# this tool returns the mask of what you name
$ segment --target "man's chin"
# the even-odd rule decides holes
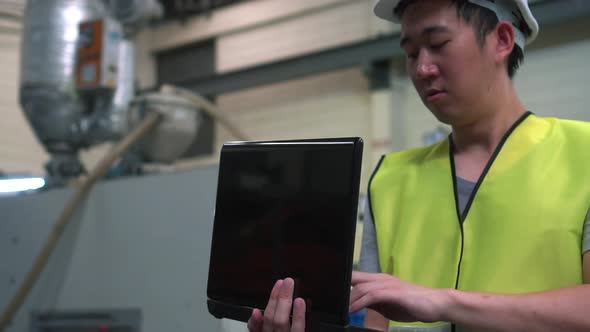
[[[457,120],[457,116],[450,111],[442,109],[438,109],[429,108],[430,111],[435,117],[439,122],[449,125],[452,125]]]

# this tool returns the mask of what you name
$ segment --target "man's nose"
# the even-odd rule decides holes
[[[432,58],[428,53],[423,51],[419,53],[418,58],[416,64],[416,74],[418,79],[424,79],[431,78],[439,74],[438,66],[434,62]]]

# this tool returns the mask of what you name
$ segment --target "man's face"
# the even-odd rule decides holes
[[[428,1],[416,1],[408,6],[402,18],[401,46],[407,55],[406,62],[407,70],[423,102],[441,122],[453,125],[461,125],[477,117],[478,107],[490,91],[490,82],[494,67],[493,57],[485,47],[481,47],[476,38],[474,28],[458,17],[455,5],[451,4],[450,0],[430,0]]]

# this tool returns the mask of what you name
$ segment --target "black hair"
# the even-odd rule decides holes
[[[499,21],[495,13],[488,9],[471,3],[466,0],[450,0],[452,4],[456,4],[457,16],[462,19],[473,27],[479,46],[483,47],[485,41],[485,37],[495,28]],[[508,76],[512,79],[520,66],[524,58],[523,50],[516,44],[509,56],[507,66]],[[414,0],[402,0],[394,9],[394,15],[401,17],[406,9]],[[522,18],[521,23],[515,28],[523,31],[526,35],[530,35],[531,31]]]

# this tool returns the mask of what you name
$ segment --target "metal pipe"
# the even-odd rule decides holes
[[[123,38],[119,43],[118,51],[117,76],[116,88],[114,94],[100,97],[98,93],[95,93],[95,103],[92,108],[93,113],[82,120],[83,135],[86,139],[88,145],[92,145],[103,142],[113,140],[118,140],[128,132],[127,112],[131,102],[135,96],[135,45],[133,40]]]

